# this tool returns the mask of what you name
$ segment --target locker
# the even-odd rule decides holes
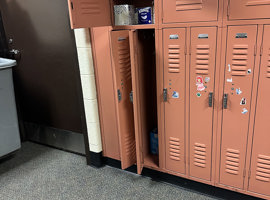
[[[195,22],[216,21],[218,16],[218,14],[219,0],[163,0],[163,23],[167,23],[188,22]]]
[[[104,26],[108,26],[112,25],[111,17],[111,13],[110,0],[68,0],[69,9],[71,25],[72,28],[82,28],[93,27]]]
[[[113,26],[114,24],[114,10],[113,6],[116,5],[120,5],[125,4],[134,5],[135,9],[137,7],[152,7],[153,5],[153,1],[151,0],[143,0],[145,1],[137,0],[68,0],[69,11],[70,15],[70,21],[72,29],[77,28],[99,27],[102,26]]]
[[[111,34],[112,51],[113,55],[113,66],[115,79],[115,83],[117,90],[117,105],[118,130],[120,146],[120,151],[122,166],[123,169],[125,169],[136,163],[136,145],[134,127],[133,105],[130,99],[130,94],[132,90],[132,79],[131,68],[130,51],[129,30],[124,30],[122,31],[112,31]]]
[[[190,176],[192,176],[210,181],[211,179],[212,147],[213,122],[214,92],[215,75],[216,57],[217,31],[217,27],[196,27],[191,29],[191,52],[190,75],[190,135],[189,133],[190,140],[189,149],[190,159],[189,164]]]
[[[159,166],[159,162],[158,155],[151,154],[150,149],[150,133],[153,129],[158,127],[157,120],[157,101],[156,80],[155,47],[155,40],[154,29],[148,29],[144,30],[134,30],[130,31],[131,60],[132,76],[133,100],[134,111],[135,121],[135,129],[137,152],[137,168],[138,174],[141,174],[142,170],[144,166],[157,168]]]
[[[116,110],[116,106],[117,102],[114,97],[116,92],[115,91],[114,84],[111,84],[114,82],[112,74],[113,74],[113,70],[111,66],[111,60],[110,31],[110,27],[99,27],[91,29],[92,42],[93,54],[95,63],[95,70],[97,85],[98,92],[98,96],[103,98],[98,98],[99,102],[99,110],[101,122],[100,124],[103,138],[103,150],[104,156],[119,160],[120,160],[120,154],[118,132],[117,127]],[[104,58],[104,54],[107,54],[106,58]]]
[[[229,2],[228,15],[230,20],[252,19],[261,19],[270,18],[270,11],[269,13],[270,7],[270,0],[229,0]]]
[[[225,71],[224,93],[223,100],[223,110],[222,127],[220,165],[220,183],[226,185],[238,188],[243,188],[243,181],[245,173],[245,167],[246,151],[250,111],[252,87],[255,56],[257,33],[257,25],[248,25],[246,26],[229,26],[227,34],[227,47]]]
[[[269,38],[270,30],[270,26],[266,25],[264,28],[264,32],[262,48],[262,53],[260,70],[257,103],[255,122],[254,135],[251,162],[250,174],[248,190],[257,193],[270,196],[270,157],[269,132],[270,126],[269,121],[269,117],[268,113],[270,112],[269,99],[268,99],[270,91],[269,85],[270,83],[270,67],[269,63],[270,59],[270,42]]]
[[[186,83],[185,79],[186,65],[186,42],[186,28],[179,28],[177,29],[164,29],[163,33],[164,49],[164,83],[165,119],[165,139],[166,159],[165,163],[166,169],[184,174],[186,173],[185,166],[185,110],[185,87]]]

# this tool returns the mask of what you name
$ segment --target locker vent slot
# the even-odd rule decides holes
[[[267,78],[270,78],[270,48],[269,50],[269,56],[268,60],[267,73],[266,74]]]
[[[118,51],[119,63],[120,73],[125,77],[124,81],[125,80],[127,81],[131,79],[131,63],[130,58],[129,41],[127,40],[122,40],[118,41]]]
[[[234,45],[233,48],[232,66],[232,76],[245,76],[247,75],[248,55],[248,45]]]
[[[180,73],[180,46],[178,45],[169,45],[169,55],[168,62],[169,64],[168,69],[169,73]]]
[[[80,4],[79,4],[81,12],[81,13],[86,15],[91,14],[101,14],[101,11],[100,4],[99,0],[92,0],[90,3],[89,0],[80,0]]]
[[[248,1],[246,4],[246,6],[255,6],[266,5],[270,5],[270,0],[251,0],[253,1]]]
[[[231,149],[227,149],[226,156],[226,167],[225,171],[230,174],[234,175],[238,175],[239,173],[239,168],[240,156],[240,152],[237,150]]]
[[[257,166],[256,175],[256,179],[260,181],[266,182],[270,182],[270,156],[260,155],[258,155]]]
[[[204,144],[195,143],[194,148],[194,165],[198,167],[205,168],[206,166],[206,145]]]
[[[203,8],[203,4],[202,0],[176,0],[176,11],[180,11],[193,10],[201,10]]]
[[[197,45],[196,50],[196,74],[198,74],[207,75],[209,72],[209,60],[210,56],[209,55],[210,49],[209,45]]]
[[[169,145],[169,149],[170,159],[174,160],[175,161],[180,161],[180,139],[176,138],[170,137]]]

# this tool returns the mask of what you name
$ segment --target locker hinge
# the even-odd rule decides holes
[[[230,3],[229,1],[227,8],[227,16],[229,19],[230,13]]]
[[[120,89],[117,90],[118,101],[120,102],[122,99],[122,95]]]
[[[187,55],[187,46],[185,44],[184,54]]]
[[[129,93],[130,98],[130,102],[133,103],[133,91],[131,91],[130,95]]]
[[[246,176],[246,169],[244,169],[243,172],[243,178],[247,177]]]
[[[260,50],[260,56],[264,55],[263,54],[263,45],[261,45]]]
[[[163,98],[164,102],[167,102],[168,98],[168,93],[167,88],[164,88],[163,91]]]
[[[248,179],[250,179],[251,175],[251,170],[249,170],[248,175]]]
[[[255,45],[254,48],[254,56],[258,55],[257,54],[257,45]]]

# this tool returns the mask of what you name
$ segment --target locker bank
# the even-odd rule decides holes
[[[140,7],[152,6],[152,1],[119,1],[69,0],[71,24],[72,28],[91,28],[91,37],[95,68],[103,149],[103,156],[121,161],[122,170],[136,164],[138,174],[142,174],[142,169],[147,168],[253,196],[270,199],[270,171],[269,116],[270,106],[268,105],[270,68],[270,41],[270,2],[266,0],[189,0],[154,0],[155,23],[151,24],[114,26],[114,5],[128,4]],[[150,132],[154,127],[158,128],[158,154],[152,154],[150,150]]]
[[[0,200],[75,200],[80,199],[103,200],[151,199],[182,200],[204,199],[249,200],[270,199],[270,0],[57,0],[53,1],[35,0],[0,0]]]

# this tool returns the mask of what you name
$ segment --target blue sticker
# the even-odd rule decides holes
[[[179,97],[179,93],[175,91],[173,91],[172,98],[178,99]]]
[[[238,95],[242,94],[242,92],[240,88],[239,88],[237,89],[236,90],[236,94]]]
[[[242,109],[242,114],[247,114],[248,112],[249,111],[245,108]]]

